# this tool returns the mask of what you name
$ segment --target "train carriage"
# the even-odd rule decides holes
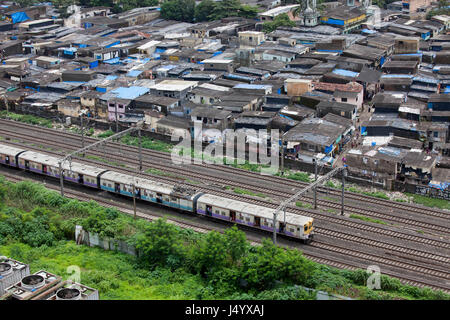
[[[102,174],[109,171],[105,169],[74,162],[70,163],[65,162],[63,165],[64,173],[64,179],[65,179],[85,185],[89,187],[95,188],[99,188],[100,182],[100,178]]]
[[[6,145],[0,145],[0,163],[11,166],[16,167],[18,159],[17,158],[20,154],[26,151],[27,150]]]
[[[204,194],[199,197],[197,201],[197,213],[203,215],[262,229],[269,231],[273,231],[273,215],[274,209],[267,208],[240,201],[229,199],[214,195]],[[313,234],[313,218],[307,217],[286,212],[286,221],[282,212],[278,215],[276,228],[277,232],[306,241],[311,241]]]
[[[43,174],[55,177],[59,177],[59,171],[58,158],[32,151],[26,151],[18,156],[18,167],[26,170],[41,174]]]
[[[111,171],[108,171],[101,175],[100,182],[100,188],[107,191],[121,194],[127,196],[133,197],[133,184],[135,187],[135,193],[137,198],[148,201],[160,204],[181,210],[193,212],[193,200],[192,196],[195,192],[194,190],[177,186],[175,187],[166,183],[135,177],[129,175]]]

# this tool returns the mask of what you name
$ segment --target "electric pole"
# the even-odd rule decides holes
[[[315,181],[317,181],[318,170],[317,165],[317,159],[314,158],[313,160],[314,164],[315,177]],[[314,209],[317,209],[317,187],[314,187]]]

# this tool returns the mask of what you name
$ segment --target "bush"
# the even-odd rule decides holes
[[[158,265],[174,268],[181,266],[185,257],[185,251],[182,244],[182,240],[178,231],[178,228],[168,223],[163,219],[159,219],[154,222],[149,224],[145,229],[144,233],[138,236],[137,241],[136,248],[142,252],[140,259],[151,267],[155,267]]]

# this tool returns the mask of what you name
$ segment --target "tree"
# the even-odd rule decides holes
[[[215,2],[211,0],[202,0],[200,4],[196,6],[195,11],[195,18],[196,22],[199,22],[208,21],[210,13],[213,12],[215,6]]]
[[[188,22],[193,22],[195,13],[195,0],[165,0],[161,5],[161,17],[165,19],[172,20]]]
[[[264,23],[263,26],[263,31],[267,33],[269,33],[276,30],[277,28],[282,26],[293,27],[296,25],[295,22],[290,20],[289,16],[285,13],[284,13],[275,17],[273,21]]]
[[[268,239],[264,239],[262,245],[256,248],[255,252],[249,254],[242,260],[241,276],[247,283],[249,287],[259,290],[264,290],[273,287],[277,281],[281,281],[287,284],[304,284],[309,277],[313,274],[314,266],[312,262],[305,259],[300,251],[293,249],[286,249],[276,246]]]
[[[258,7],[254,6],[246,5],[242,5],[240,9],[239,16],[246,18],[253,19],[251,18],[256,18],[258,13]]]
[[[184,251],[180,234],[175,226],[166,222],[164,219],[159,219],[146,227],[144,234],[140,235],[137,240],[136,248],[142,252],[140,259],[143,261],[148,263],[152,266],[166,266],[175,268],[180,265],[184,258]]]
[[[223,1],[216,3],[210,17],[211,20],[219,20],[226,17],[239,16],[239,12],[241,7],[241,4],[239,0],[223,0]]]

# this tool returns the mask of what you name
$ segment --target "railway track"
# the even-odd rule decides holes
[[[346,198],[367,203],[379,205],[383,205],[403,211],[413,212],[435,217],[448,218],[450,214],[450,211],[445,211],[438,209],[422,206],[410,203],[400,203],[393,201],[367,196],[352,192],[346,191]],[[274,176],[266,176],[245,170],[231,167],[224,165],[192,164],[191,167],[197,167],[204,169],[220,170],[222,172],[237,175],[241,178],[244,177],[261,182],[265,182],[275,185],[281,185],[297,189],[306,186],[307,183],[292,180]],[[81,139],[80,135],[59,130],[53,129],[49,129],[9,120],[0,119],[0,123],[11,125],[17,128],[23,128],[46,134],[54,134],[75,141],[79,148]],[[152,157],[157,157],[165,161],[166,163],[171,161],[171,154],[153,150],[143,149],[143,154]],[[131,153],[137,154],[137,147],[130,146],[117,143],[110,144],[115,148],[120,147],[122,151],[127,151]],[[340,196],[340,191],[318,186],[318,191],[332,195]],[[92,143],[99,140],[95,138],[85,137],[86,143]],[[289,188],[283,188],[278,191],[289,192]]]
[[[345,211],[349,214],[353,214],[371,217],[371,218],[380,219],[384,222],[404,226],[416,231],[425,229],[428,233],[440,235],[450,238],[450,225],[447,213],[441,213],[441,217],[434,216],[434,220],[431,220],[427,217],[408,214],[412,218],[404,217],[404,214],[397,212],[393,212],[392,208],[389,210],[383,210],[382,212],[367,208],[361,208],[353,205],[345,204]],[[200,180],[216,184],[237,188],[243,186],[252,191],[267,195],[269,194],[277,199],[282,199],[286,197],[286,193],[293,193],[296,188],[286,189],[282,192],[263,187],[261,187],[261,181],[259,185],[243,182],[241,177],[239,182],[214,176],[203,174]],[[167,163],[146,159],[145,164],[153,169],[159,170],[163,165],[166,174],[178,177],[184,177],[190,180],[199,179],[199,175],[187,172],[186,167],[169,167]],[[37,138],[33,135],[25,133],[16,133],[6,128],[2,128],[1,131],[4,135],[17,139],[32,141],[40,143],[40,138]],[[340,204],[334,202],[326,199],[318,199],[318,206],[326,210],[329,209],[333,210],[340,209]],[[56,148],[64,148],[69,151],[73,151],[79,147],[79,142],[71,142],[73,143],[65,142],[63,147],[59,143],[46,142],[46,146],[53,146]],[[113,152],[108,154],[110,159],[117,161],[123,161],[123,154],[115,156]],[[99,157],[106,155],[99,151],[91,151],[90,154]],[[139,165],[137,159],[132,159],[128,158],[127,161],[135,166]],[[305,201],[313,204],[313,199],[309,198]],[[123,151],[123,145],[119,144],[120,149]],[[63,136],[72,135],[64,132]],[[392,202],[397,205],[399,203]],[[258,176],[265,178],[265,176]]]
[[[432,277],[440,277],[448,279],[450,273],[433,267],[419,266],[397,260],[393,258],[385,258],[377,256],[373,254],[368,254],[360,250],[348,249],[321,241],[314,241],[312,246],[306,246],[289,240],[282,244],[292,247],[296,247],[302,250],[305,256],[313,261],[335,267],[353,270],[360,268],[366,268],[365,264],[357,263],[350,261],[344,257],[354,257],[366,261],[370,261],[381,266],[383,274],[397,278],[403,283],[421,287],[426,286],[446,292],[450,292],[450,287],[431,280],[424,281],[423,278],[407,276],[397,271],[393,271],[388,267],[411,269],[419,273],[428,275]],[[126,214],[133,215],[134,213],[130,206],[125,204],[121,201],[115,201],[96,195],[90,195],[88,200],[94,200],[104,207],[115,208]],[[170,218],[166,221],[175,225],[181,228],[191,229],[197,232],[204,233],[208,232],[212,230],[223,231],[223,228],[213,228],[209,226],[199,226],[198,223],[191,223],[177,219]],[[66,197],[76,199],[82,201],[86,201],[86,194],[68,187],[66,190]],[[139,207],[136,212],[136,216],[140,218],[152,221],[161,217],[161,215],[141,211]],[[15,182],[25,180],[34,180],[8,173],[1,172],[7,179]],[[262,236],[258,235],[248,235],[247,231],[248,238],[252,245],[260,245]],[[329,251],[340,254],[341,258],[337,258],[330,259],[330,254],[325,254],[317,250],[311,250],[311,247],[317,249]],[[58,190],[58,184],[45,184],[48,189]]]
[[[187,183],[186,184],[200,191],[206,192],[238,200],[242,200],[259,205],[272,208],[276,208],[279,204],[266,200],[264,200],[245,195],[239,195],[216,188],[195,185]],[[317,219],[319,226],[322,219],[325,220],[334,222],[341,225],[343,220],[349,220],[348,218],[334,215],[328,215],[312,210],[308,210],[291,205],[292,206],[288,206],[290,212],[310,216]],[[408,234],[404,236],[399,234],[398,236],[399,230],[387,232],[381,227],[371,227],[371,230],[375,229],[382,234],[388,234],[391,236],[402,239],[407,239],[419,243],[424,243],[423,235],[415,235]],[[119,168],[112,166],[93,160],[84,158],[76,160],[87,164],[101,166],[107,169],[118,171],[128,174],[132,174],[136,173],[132,169]],[[139,177],[157,180],[163,182],[168,182],[179,183],[178,179],[170,177],[161,178],[161,176],[149,174],[141,174]],[[359,231],[367,231],[369,228],[368,223],[351,221],[345,225],[361,230]],[[450,248],[450,242],[437,239],[436,240],[425,238],[425,242],[432,243],[437,247],[446,248]],[[27,148],[43,152],[40,148],[33,146]],[[44,153],[57,156],[59,154],[45,150]],[[19,146],[23,146],[21,143],[11,143],[14,145]],[[320,232],[320,228],[316,227],[316,233]],[[440,229],[447,231],[449,230],[443,227]],[[28,139],[32,140],[35,138],[29,137]],[[53,145],[58,146],[58,144],[54,144]],[[36,141],[40,141],[38,138]]]
[[[291,206],[289,211],[314,217],[318,226],[316,230],[316,242],[323,247],[312,246],[315,250],[326,248],[329,252],[334,254],[339,253],[347,257],[354,259],[364,257],[372,257],[373,253],[366,249],[351,253],[344,250],[352,250],[355,246],[363,244],[367,248],[374,248],[385,251],[383,256],[375,256],[373,260],[384,262],[383,266],[387,266],[387,270],[404,269],[416,273],[426,274],[433,278],[440,274],[447,282],[439,287],[434,284],[437,280],[421,281],[419,275],[410,276],[406,278],[398,272],[385,273],[401,279],[406,283],[412,281],[419,286],[428,285],[448,291],[450,286],[448,280],[450,275],[440,273],[442,268],[449,270],[448,248],[450,248],[450,243],[444,239],[421,235],[417,235],[407,230],[401,230],[388,226],[380,226],[362,221],[357,221],[344,217],[323,214],[312,210],[307,210]],[[276,203],[247,196],[235,194],[221,190],[214,190],[193,185],[191,186],[224,196],[247,201],[270,207],[276,207]],[[418,250],[404,243],[412,244],[411,242],[429,247],[439,248],[444,254],[429,253],[433,250]],[[347,242],[340,246],[321,243],[320,237],[324,237]],[[105,167],[109,167],[117,171],[126,171],[126,169],[109,166],[99,162],[80,158],[80,161]],[[162,181],[175,181],[179,179],[154,175],[145,175],[151,178]],[[326,259],[313,254],[316,252],[307,248],[303,250],[310,255],[312,260],[317,259]],[[426,258],[430,263],[429,267],[424,267],[423,263],[414,264],[417,258]],[[399,254],[409,255],[411,262],[403,259],[391,259]],[[25,139],[23,133],[12,137],[18,140],[33,140],[31,138]],[[342,227],[351,228],[352,232],[346,234],[338,230]],[[28,149],[34,149],[41,152],[50,153],[38,147],[31,147],[27,144]],[[367,237],[361,236],[360,233],[375,234],[375,236]],[[390,238],[390,241],[380,241],[379,236]],[[332,259],[336,265],[339,258],[328,259],[329,263]],[[34,142],[42,144],[42,140],[35,138]],[[68,149],[60,144],[54,147]],[[347,261],[347,266],[355,263]],[[8,144],[20,144],[20,141]],[[324,227],[328,223],[333,227]],[[196,228],[195,224],[188,228]],[[355,267],[362,267],[360,263]],[[423,268],[429,270],[424,273]],[[396,243],[401,240],[401,244]]]

